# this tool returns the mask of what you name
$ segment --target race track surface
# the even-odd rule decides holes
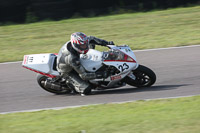
[[[36,73],[28,70],[21,67],[21,63],[0,63],[0,113],[4,112],[8,112],[26,110],[40,109],[45,108],[62,107],[82,105],[103,103],[116,102],[130,101],[148,99],[172,97],[195,95],[200,95],[200,45],[197,46],[178,48],[145,51],[138,51],[135,53],[139,63],[149,67],[156,73],[157,77],[157,81],[153,87],[140,89],[128,86],[114,90],[97,91],[95,94],[83,97],[79,95],[55,95],[47,92],[41,89],[38,85],[36,81]]]

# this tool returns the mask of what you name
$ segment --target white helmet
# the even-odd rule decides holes
[[[88,52],[89,48],[89,40],[88,38],[84,33],[80,32],[76,32],[72,34],[71,37],[71,43],[73,48],[78,52],[82,54],[86,54]]]

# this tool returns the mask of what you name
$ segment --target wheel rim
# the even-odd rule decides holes
[[[44,79],[40,81],[40,83],[44,88],[45,81]]]
[[[150,77],[146,74],[142,72],[138,72],[133,74],[137,75],[135,76],[137,77],[136,80],[137,81],[139,85],[144,86],[148,85],[151,81]]]

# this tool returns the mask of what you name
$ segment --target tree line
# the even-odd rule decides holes
[[[177,7],[182,6],[188,6],[196,4],[200,4],[200,0],[0,0],[0,23],[8,22],[21,23],[26,23],[39,21],[48,19],[53,20],[57,20],[75,17],[90,17],[102,15],[128,12],[147,11],[157,9],[164,9]]]

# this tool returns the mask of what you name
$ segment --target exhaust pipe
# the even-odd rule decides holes
[[[58,84],[52,83],[46,80],[47,81],[42,81],[41,83],[43,84],[45,88],[51,88],[51,89],[59,91],[64,90],[68,90],[69,88],[62,86]]]

